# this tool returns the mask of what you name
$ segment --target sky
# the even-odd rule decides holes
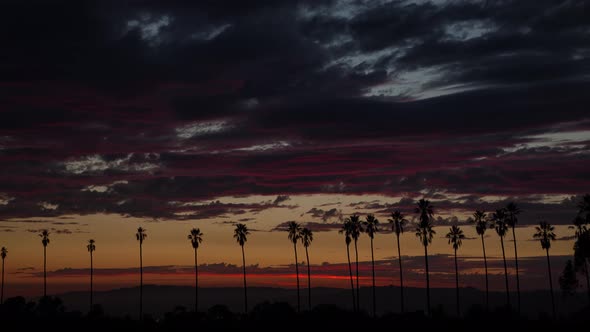
[[[547,289],[545,253],[533,238],[535,225],[544,220],[556,225],[557,238],[551,249],[554,281],[572,254],[573,230],[569,228],[581,196],[590,191],[590,20],[587,1],[523,0],[473,1],[244,0],[188,1],[9,1],[2,2],[0,13],[0,245],[6,247],[6,296],[42,294],[43,249],[38,232],[48,228],[51,241],[47,248],[48,294],[87,289],[89,266],[88,239],[94,239],[95,289],[104,290],[138,285],[139,246],[134,234],[140,225],[149,235],[143,244],[144,282],[150,284],[193,285],[193,251],[186,235],[196,226],[204,233],[199,255],[202,287],[241,286],[241,251],[232,234],[236,223],[245,223],[251,232],[245,247],[249,286],[295,287],[294,252],[283,227],[293,220],[315,232],[309,252],[314,286],[347,287],[346,245],[338,230],[347,216],[374,214],[383,224],[374,241],[378,285],[399,285],[395,241],[386,218],[394,210],[401,210],[411,222],[401,239],[406,286],[424,287],[423,249],[413,233],[415,200],[425,197],[434,205],[436,235],[429,249],[433,287],[454,287],[453,250],[444,237],[451,225],[458,224],[468,236],[458,251],[461,287],[484,288],[481,242],[467,218],[477,209],[493,211],[515,201],[522,210],[516,230],[522,289]],[[489,230],[485,237],[493,290],[503,290],[501,250],[498,235]],[[362,285],[370,285],[370,242],[366,234],[358,241]],[[505,238],[511,288],[515,289],[512,235]],[[299,262],[305,262],[304,248],[299,244]],[[302,270],[302,286],[308,283]]]

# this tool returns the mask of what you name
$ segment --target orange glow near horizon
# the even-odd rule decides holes
[[[0,245],[7,247],[9,252],[6,261],[6,296],[38,296],[42,293],[43,249],[37,230],[47,228],[51,230],[50,243],[47,248],[48,291],[52,294],[76,290],[85,291],[88,287],[89,254],[86,249],[88,238],[96,239],[96,249],[94,253],[95,289],[99,290],[138,286],[139,245],[135,238],[136,228],[141,226],[147,229],[148,236],[143,246],[144,284],[194,285],[193,267],[194,259],[192,247],[186,237],[192,227],[199,227],[204,234],[203,241],[198,251],[199,262],[208,268],[200,267],[200,287],[242,287],[242,262],[241,249],[233,237],[233,225],[210,219],[183,221],[168,220],[154,221],[110,215],[73,215],[37,220],[17,219],[0,221],[0,225],[12,227],[12,232],[4,233],[0,238]],[[287,220],[295,220],[304,225],[311,218],[304,213],[321,202],[340,206],[344,215],[372,212],[351,207],[349,203],[371,200],[389,201],[392,197],[376,196],[302,195],[290,197],[289,203],[293,208],[276,208],[240,215],[240,218],[255,218],[246,222],[251,231],[245,246],[248,286],[295,287],[293,247],[284,231],[272,231],[277,225]],[[337,230],[339,224],[327,231],[316,231],[309,252],[312,269],[312,287],[349,287],[346,248],[343,237]],[[481,242],[471,224],[460,224],[467,236],[457,254],[466,261],[461,268],[461,286],[483,288],[483,266],[481,262]],[[383,262],[376,270],[377,286],[399,285],[395,236],[391,233],[378,233],[374,240],[375,260]],[[428,250],[432,260],[431,283],[433,287],[453,287],[454,266],[434,262],[437,255],[452,255],[453,251],[444,237],[450,225],[435,226],[437,234]],[[405,286],[424,287],[423,250],[410,225],[400,239],[404,259],[415,257],[415,264],[404,266]],[[516,228],[520,259],[545,257],[538,241],[532,241],[534,226]],[[496,278],[502,277],[500,241],[493,230],[489,230],[485,237],[488,260],[496,265],[488,271]],[[363,286],[371,286],[369,239],[364,233],[359,240],[360,281]],[[563,256],[572,255],[572,239],[553,242],[550,255]],[[237,197],[219,198],[225,202],[251,202],[271,200],[273,196]],[[506,257],[509,262],[509,273],[513,275],[513,243],[511,234],[505,238]],[[299,243],[298,254],[300,263],[301,285],[306,285],[305,249]],[[573,236],[573,230],[557,225],[555,231],[559,237]],[[381,229],[389,228],[386,215],[377,215],[382,224]],[[156,267],[171,266],[170,271],[161,274]],[[523,282],[523,287],[546,287],[540,283],[528,285]],[[435,216],[447,217],[446,211],[435,211]],[[542,272],[546,271],[545,260],[538,264]],[[469,214],[459,215],[459,210],[452,212],[462,219]],[[523,264],[521,275],[526,279],[527,273]],[[502,290],[502,283],[490,285]],[[351,258],[354,259],[354,245],[351,245]],[[105,269],[113,269],[110,275],[105,275]],[[329,220],[324,224],[337,223],[337,220]],[[70,273],[78,269],[83,272]],[[220,273],[216,268],[224,268]]]

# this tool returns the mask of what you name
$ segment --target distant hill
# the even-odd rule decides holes
[[[192,310],[194,305],[194,288],[186,286],[170,286],[144,285],[144,312],[159,316],[179,306]],[[138,311],[139,287],[133,287],[100,292],[95,292],[94,302],[102,305],[106,313],[118,316],[136,316]],[[243,312],[243,288],[199,288],[199,311],[205,311],[216,303],[225,305],[233,312]],[[262,302],[287,302],[296,307],[296,289],[261,287],[248,288],[249,309]],[[347,309],[352,308],[351,289],[329,288],[312,288],[312,304],[334,304]],[[522,292],[522,312],[529,317],[537,317],[539,313],[550,313],[550,295],[548,291]],[[377,309],[379,314],[399,311],[399,286],[377,287]],[[455,314],[455,289],[431,289],[432,304],[450,314]],[[71,292],[56,295],[62,298],[67,309],[85,312],[88,310],[88,292]],[[406,311],[415,311],[424,310],[425,300],[425,288],[405,288]],[[579,310],[588,303],[587,295],[580,293],[564,301],[560,295],[556,294],[558,311],[566,313]],[[462,311],[465,312],[474,305],[484,305],[485,292],[471,288],[460,289]],[[371,287],[361,288],[361,307],[370,313],[372,302]],[[502,306],[505,302],[505,292],[491,292],[490,297],[490,307]],[[307,289],[301,289],[301,310],[307,309]],[[516,300],[516,294],[511,294],[511,299]]]

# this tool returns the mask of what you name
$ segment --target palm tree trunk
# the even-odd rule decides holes
[[[347,243],[347,254],[349,269],[350,279],[352,295],[353,307],[353,311],[357,312],[356,303],[356,297],[354,287],[353,277],[352,268],[351,262],[350,255],[349,245]]]
[[[517,243],[515,235],[515,227],[512,227],[513,238],[514,242],[515,260],[516,279],[517,297],[517,308],[519,315],[521,312],[521,299],[519,281],[519,271],[518,264],[517,247]]]
[[[455,249],[454,252],[454,259],[456,275],[456,312],[458,318],[460,316],[459,289],[459,277],[458,272],[457,253],[457,249]]]
[[[400,290],[401,312],[403,313],[405,312],[404,303],[404,290],[403,281],[402,264],[401,251],[400,246],[399,235],[397,235],[397,239],[398,257],[400,276]]]
[[[485,275],[486,295],[486,312],[489,311],[489,286],[488,273],[487,260],[485,248],[484,235],[483,234],[481,235],[483,254],[485,271]]]
[[[376,317],[376,294],[375,275],[375,270],[374,257],[373,242],[373,238],[371,238],[371,249],[372,269],[372,282],[373,308],[373,317]]]
[[[294,242],[295,261],[296,273],[297,294],[297,311],[299,314],[300,310],[300,285],[299,280],[298,263],[298,259],[296,247],[296,242]]]
[[[590,278],[588,268],[587,260],[585,257],[584,259],[585,273],[587,285],[587,293],[589,301],[590,301]]]
[[[44,244],[44,297],[47,297],[47,283],[46,281],[47,277],[46,270],[46,247]]]
[[[306,247],[305,247],[307,263],[308,282],[308,304],[310,312],[312,308],[311,293],[311,283],[310,268],[310,264],[308,252],[308,248]]]
[[[2,283],[0,293],[0,304],[3,304],[4,292],[4,268],[5,258],[2,258]]]
[[[195,248],[195,314],[198,312],[199,308],[199,267],[198,269],[199,264],[197,258],[197,248]]]
[[[427,314],[430,315],[431,306],[430,295],[430,290],[429,273],[428,256],[427,245],[424,245],[425,251],[425,262],[426,276],[427,296]]]
[[[245,257],[244,246],[242,245],[243,265],[243,275],[244,289],[245,311],[243,312],[247,313],[248,311],[247,293],[246,276]]]
[[[358,255],[357,240],[354,241],[355,247],[355,252],[356,272],[356,294],[357,308],[360,312],[360,297],[359,278],[359,272]]]
[[[92,312],[93,304],[93,255],[91,250],[90,252],[90,309]]]
[[[549,280],[551,296],[552,305],[552,309],[553,319],[556,319],[556,311],[554,295],[552,279],[551,267],[550,260],[549,252],[549,248],[546,249],[546,253],[548,268]]]
[[[505,250],[503,241],[503,237],[500,237],[501,241],[501,245],[503,257],[503,261],[505,273],[505,282],[507,306],[510,310],[510,304],[509,287],[508,276],[506,260],[505,255]]]
[[[143,314],[143,306],[142,308],[143,300],[143,276],[142,257],[142,246],[140,241],[140,294],[139,313],[139,319],[142,320]]]

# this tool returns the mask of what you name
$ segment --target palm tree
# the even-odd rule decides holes
[[[485,233],[488,228],[488,222],[486,213],[482,211],[476,210],[473,216],[472,221],[475,225],[477,234],[480,236],[482,244],[483,255],[485,272],[486,298],[486,311],[489,311],[489,285],[488,274],[487,259],[486,255],[484,237]]]
[[[575,229],[575,237],[576,241],[574,245],[574,251],[579,253],[580,244],[584,243],[588,233],[587,222],[585,218],[579,212],[573,222]],[[588,268],[587,260],[585,256],[577,255],[578,259],[575,260],[577,264],[575,264],[577,269],[581,268],[582,272],[586,279],[587,295],[590,301],[590,278]],[[582,267],[580,263],[580,259],[583,263]]]
[[[344,222],[343,226],[339,233],[344,233],[345,237],[345,241],[347,250],[347,255],[351,286],[353,306],[353,310],[356,312],[357,311],[356,298],[353,279],[352,269],[350,255],[350,244],[352,241],[351,234],[353,230],[353,226],[351,221],[348,217]]]
[[[290,221],[288,224],[288,238],[293,244],[295,256],[296,279],[297,289],[297,312],[300,312],[300,289],[299,278],[298,265],[297,247],[297,243],[301,235],[302,228],[298,223],[294,221]]]
[[[49,234],[48,230],[44,230],[43,229],[39,235],[42,239],[43,248],[44,248],[43,254],[44,256],[44,297],[47,297],[47,282],[46,265],[46,248],[49,243],[50,243]]]
[[[511,202],[506,206],[507,218],[507,222],[508,226],[512,229],[512,233],[514,242],[515,262],[516,279],[517,297],[517,310],[520,315],[521,309],[521,300],[519,278],[518,258],[517,251],[517,242],[515,234],[515,228],[518,221],[517,215],[522,211],[520,210],[515,203]]]
[[[587,262],[590,257],[590,231],[586,230],[575,236],[576,240],[574,244],[574,259],[576,270],[581,272],[585,275],[587,283],[587,295],[590,302],[590,286],[589,277],[590,271]]]
[[[4,275],[5,259],[7,255],[7,251],[6,247],[2,247],[0,251],[0,256],[2,259],[2,283],[0,293],[0,304],[3,304],[4,292]]]
[[[204,234],[201,232],[199,228],[193,228],[190,232],[188,236],[188,241],[189,239],[194,250],[194,254],[195,276],[195,313],[199,312],[198,311],[198,267],[197,250],[202,242],[202,238]]]
[[[549,250],[551,246],[551,241],[553,241],[557,238],[554,232],[554,227],[545,221],[541,221],[537,227],[536,225],[536,232],[533,237],[540,240],[541,245],[542,249],[546,250],[546,255],[547,259],[549,280],[551,296],[553,317],[555,320],[556,316],[554,294],[553,289],[551,268],[550,261]]]
[[[587,226],[590,222],[590,194],[585,194],[582,199],[577,205],[578,209],[578,213],[574,221],[574,225],[576,228],[576,234],[575,232],[576,241],[575,248],[578,248],[578,252],[580,248],[585,248],[589,235]],[[575,263],[579,263],[580,258],[583,262],[583,273],[586,277],[587,291],[587,295],[590,301],[590,272],[588,268],[587,259],[586,255],[578,256],[578,260],[577,258]],[[576,268],[580,268],[580,264],[576,264]]]
[[[357,244],[361,233],[364,231],[360,219],[358,215],[355,214],[349,217],[352,226],[351,237],[354,241],[355,254],[356,274],[356,301],[357,301],[356,305],[358,310],[360,311],[360,299],[359,276],[359,269],[358,252],[358,248]]]
[[[370,238],[371,255],[372,265],[372,285],[373,313],[373,317],[377,316],[376,315],[376,294],[375,275],[374,252],[373,242],[375,234],[378,232],[378,226],[379,222],[377,218],[375,218],[373,214],[368,214],[364,223],[365,228],[365,232],[367,233]]]
[[[579,214],[583,219],[584,217],[586,224],[590,223],[590,194],[585,194],[582,199],[577,205],[579,209],[578,215]]]
[[[250,234],[246,225],[238,223],[234,231],[234,237],[240,246],[241,246],[243,262],[243,271],[244,293],[244,297],[245,313],[248,313],[247,294],[246,273],[244,245],[247,241],[247,235]]]
[[[492,215],[493,224],[490,226],[493,227],[500,238],[502,251],[504,268],[505,274],[505,283],[507,303],[507,307],[510,308],[510,304],[509,287],[507,267],[505,255],[505,251],[503,238],[504,238],[508,229],[508,226],[506,222],[506,212],[504,208],[500,209],[497,209]]]
[[[460,316],[459,288],[459,283],[457,257],[457,250],[462,246],[462,241],[465,237],[463,231],[458,226],[454,225],[450,228],[450,232],[446,234],[446,238],[448,239],[448,243],[451,244],[454,250],[454,259],[456,275],[456,308],[457,316]]]
[[[301,239],[302,243],[304,246],[306,255],[307,263],[308,285],[308,300],[309,310],[311,311],[312,307],[311,294],[311,282],[310,267],[310,263],[308,251],[308,248],[313,240],[313,232],[308,228],[303,228],[301,231]]]
[[[395,233],[397,241],[398,257],[400,277],[400,290],[401,312],[403,313],[405,312],[404,307],[404,288],[403,283],[402,262],[400,244],[400,238],[399,240],[400,234],[404,233],[404,227],[407,221],[404,216],[401,212],[396,210],[391,214],[391,218],[387,220],[392,224],[392,231]]]
[[[143,305],[142,307],[143,301],[143,274],[142,253],[142,246],[143,242],[147,237],[146,229],[140,227],[137,229],[136,238],[138,242],[139,240],[140,258],[140,293],[139,314],[139,318],[141,321],[143,314]]]
[[[433,226],[432,222],[434,213],[433,208],[429,201],[424,199],[420,199],[417,203],[417,207],[415,209],[415,213],[419,213],[419,221],[418,225],[416,229],[416,235],[419,239],[421,243],[424,247],[425,257],[426,281],[427,291],[427,311],[429,314],[431,309],[430,294],[430,282],[429,277],[428,254],[428,245],[432,243],[433,236],[437,233],[433,230]]]
[[[95,250],[95,240],[91,238],[88,242],[87,249],[90,254],[90,310],[92,310],[93,306],[93,253]]]

